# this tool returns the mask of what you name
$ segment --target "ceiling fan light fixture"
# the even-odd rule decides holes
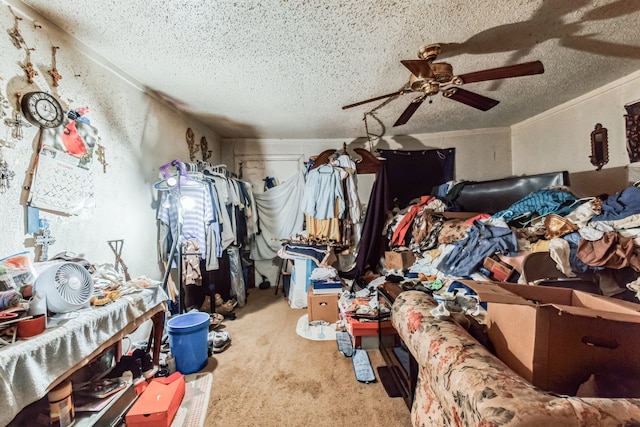
[[[436,58],[441,52],[441,48],[440,44],[430,44],[424,46],[419,50],[417,55],[419,59],[426,60],[432,60]]]
[[[435,79],[440,83],[450,82],[453,77],[453,69],[450,63],[440,62],[438,63],[432,63],[431,68],[435,76]]]

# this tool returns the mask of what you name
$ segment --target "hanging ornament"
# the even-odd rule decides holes
[[[10,186],[10,181],[14,179],[15,173],[14,171],[10,169],[2,151],[2,149],[0,146],[0,193],[5,193]]]
[[[0,92],[0,117],[6,117],[7,114],[5,110],[9,110],[10,106],[8,99]],[[1,78],[0,76],[0,81],[3,80],[2,76]]]
[[[35,48],[25,48],[26,54],[26,58],[25,63],[22,67],[22,68],[25,72],[27,76],[27,80],[29,84],[33,84],[34,80],[33,81],[34,77],[38,76],[40,74],[33,68],[33,64],[31,62],[30,55],[31,51],[35,51]]]
[[[18,49],[21,49],[23,44],[24,44],[24,40],[19,30],[19,22],[23,19],[14,14],[10,6],[9,8],[14,17],[14,27],[8,31],[8,33],[14,46]]]
[[[207,161],[211,156],[212,155],[212,151],[208,149],[208,142],[205,136],[204,135],[201,139],[200,143],[200,147],[202,155],[202,159],[203,161]]]
[[[22,128],[31,126],[26,122],[24,121],[22,115],[16,111],[13,112],[13,118],[5,118],[5,125],[12,128],[11,135],[14,140],[20,140],[24,137],[23,133]]]
[[[108,164],[106,161],[105,152],[105,148],[103,145],[99,144],[98,143],[96,152],[98,161],[103,165],[103,173],[106,173],[106,168]]]
[[[195,161],[195,154],[198,152],[199,148],[195,143],[195,137],[192,129],[188,128],[186,132],[186,141],[188,146],[190,159],[192,162]]]
[[[17,108],[14,110],[12,118],[5,118],[5,125],[13,130],[11,134],[14,140],[22,140],[23,136],[22,128],[31,126],[27,122],[23,120],[23,116],[17,111],[20,111],[20,101],[21,93],[16,93],[17,101]]]
[[[40,247],[40,251],[39,262],[43,262],[48,260],[48,246],[56,242],[56,240],[50,233],[49,225],[49,221],[41,218],[39,221],[40,235],[35,237],[35,245]]]
[[[58,87],[59,85],[58,81],[62,79],[62,77],[57,70],[56,61],[56,51],[60,48],[57,46],[53,46],[52,49],[52,67],[48,72],[52,78],[52,86],[54,87]]]

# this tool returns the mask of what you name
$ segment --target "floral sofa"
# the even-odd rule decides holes
[[[418,291],[405,291],[397,297],[392,307],[392,323],[418,363],[418,376],[411,416],[414,426],[592,426],[640,426],[640,399],[580,398],[549,393],[535,387],[517,375],[475,339],[462,327],[453,321],[437,319],[430,314],[430,310],[436,307],[436,302],[428,294]]]

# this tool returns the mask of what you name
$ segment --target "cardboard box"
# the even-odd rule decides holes
[[[308,319],[309,322],[319,320],[326,321],[330,323],[334,323],[338,320],[339,316],[338,302],[339,294],[323,294],[315,295],[313,289],[309,289],[307,305]]]
[[[385,252],[385,261],[387,270],[404,270],[410,268],[413,264],[415,260],[415,257],[412,251],[406,250],[398,252],[394,251],[389,251]]]
[[[126,416],[126,423],[127,427],[169,427],[173,420],[185,394],[185,382],[184,377],[181,373],[177,372],[166,378],[154,378],[128,412]]]
[[[385,320],[379,323],[378,321],[360,321],[352,317],[346,316],[346,328],[352,338],[352,342],[355,348],[362,348],[362,337],[378,337],[378,325],[382,328],[383,335],[396,333],[392,325],[390,320]]]
[[[480,300],[488,303],[486,320],[489,337],[495,348],[497,356],[524,379],[545,390],[563,394],[574,395],[580,385],[595,373],[611,373],[633,376],[640,376],[640,359],[637,355],[640,344],[640,305],[633,303],[565,288],[513,284],[501,282],[480,282],[459,280],[476,292]]]

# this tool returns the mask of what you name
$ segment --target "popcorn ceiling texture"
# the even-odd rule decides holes
[[[378,117],[386,127],[386,135],[428,133],[455,130],[510,126],[640,69],[639,3],[610,0],[543,1],[517,0],[406,0],[400,1],[292,0],[178,1],[156,0],[143,1],[23,0],[68,33],[97,52],[145,86],[185,103],[185,108],[200,115],[223,137],[297,138],[352,138],[365,135],[361,116],[378,103],[343,111],[340,106],[398,90],[408,79],[409,73],[399,60],[414,59],[419,48],[434,41],[445,44],[441,59],[449,61],[457,74],[539,59],[545,64],[545,75],[467,85],[468,89],[499,100],[501,104],[485,113],[438,95],[429,106],[426,102],[406,126],[390,127],[415,95],[407,94],[379,110]]]

